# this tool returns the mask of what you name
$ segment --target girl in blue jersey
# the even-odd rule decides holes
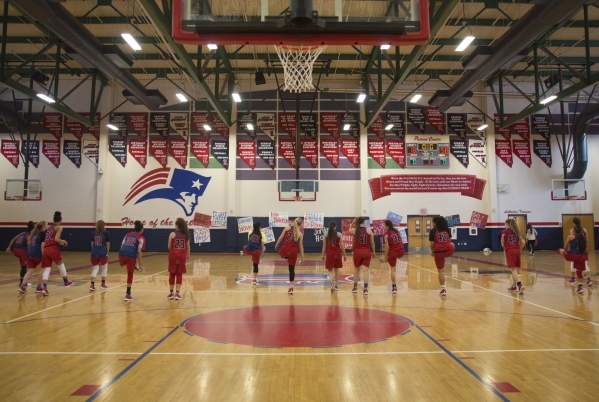
[[[120,266],[126,266],[127,270],[127,288],[124,300],[128,302],[133,300],[131,293],[131,288],[134,270],[142,271],[141,267],[142,265],[142,251],[145,240],[142,235],[143,231],[143,224],[138,219],[134,223],[135,232],[128,233],[123,239],[119,253],[119,260]]]
[[[257,276],[258,276],[259,268],[260,258],[265,248],[264,244],[266,240],[265,235],[261,232],[260,228],[261,226],[259,222],[254,222],[252,231],[248,233],[248,244],[244,248],[244,252],[252,257],[253,269],[253,284],[254,286],[258,285]]]
[[[110,249],[110,236],[109,232],[105,230],[105,222],[99,219],[96,223],[96,230],[92,233],[91,240],[91,261],[92,267],[91,282],[89,290],[91,291],[95,291],[95,279],[101,264],[102,268],[101,289],[106,291],[108,288],[105,282],[106,280],[108,264],[108,252]]]
[[[585,235],[581,226],[578,225],[573,228],[573,233],[568,236],[565,247],[558,249],[558,253],[563,256],[565,260],[573,263],[573,266],[576,270],[576,274],[578,281],[577,294],[584,294],[583,285],[583,273],[586,267],[586,262],[588,259],[588,247],[587,238]]]
[[[42,257],[42,253],[45,231],[47,227],[46,221],[40,221],[33,228],[27,239],[27,243],[29,247],[27,251],[27,271],[23,278],[23,285],[22,283],[18,291],[22,293],[27,293],[26,285],[31,275],[37,266],[41,264]],[[44,288],[42,285],[42,271],[38,275],[38,284],[35,293],[44,293]]]
[[[27,232],[22,232],[17,235],[10,241],[9,245],[6,250],[7,254],[12,252],[15,257],[19,259],[20,267],[20,276],[19,289],[23,283],[23,279],[27,272],[27,239],[34,227],[34,223],[31,221],[29,221],[27,227]],[[25,286],[27,283],[25,281]]]

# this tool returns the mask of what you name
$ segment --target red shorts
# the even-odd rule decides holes
[[[247,246],[244,246],[244,252],[252,257],[252,262],[255,264],[259,264],[260,262],[261,250],[259,249],[251,251],[249,251],[247,250]]]
[[[367,268],[370,266],[371,258],[371,253],[369,249],[354,249],[353,255],[354,267],[358,267],[363,266]]]
[[[60,249],[56,246],[52,246],[44,248],[42,258],[42,268],[47,268],[52,266],[52,262],[59,264],[62,260]]]
[[[279,250],[279,254],[282,258],[286,258],[288,260],[288,264],[294,266],[296,265],[298,254],[298,248],[293,246],[287,246],[283,245]]]
[[[186,273],[186,255],[169,255],[168,262],[169,260],[169,272],[172,273],[177,273],[179,274]]]
[[[15,247],[13,250],[13,255],[18,258],[20,262],[20,266],[22,267],[27,265],[27,254],[25,249],[17,248]]]
[[[505,251],[507,264],[509,268],[520,268],[521,266],[521,250],[518,248],[512,248]]]
[[[566,261],[567,261],[573,262],[573,265],[574,269],[578,271],[582,271],[586,270],[586,266],[585,262],[588,261],[588,253],[581,254],[579,253],[572,253],[568,251],[564,251],[563,255]]]
[[[41,263],[42,259],[40,258],[28,258],[27,263],[28,270],[29,269],[34,269]]]
[[[445,265],[445,258],[451,257],[454,252],[455,246],[452,242],[451,244],[452,248],[448,250],[442,250],[434,251],[434,258],[437,269],[443,269]]]
[[[104,265],[108,263],[108,259],[107,257],[103,258],[96,258],[92,257],[91,259],[91,263],[93,266],[100,265]]]
[[[388,256],[388,261],[391,267],[396,267],[397,258],[398,259],[399,259],[403,257],[405,253],[405,249],[404,251],[403,249],[398,251],[390,250]]]
[[[133,272],[136,264],[137,259],[125,256],[119,255],[119,262],[120,266],[126,266],[128,272]]]
[[[341,252],[331,253],[326,252],[325,267],[327,270],[338,269],[343,268],[343,263],[342,256]]]

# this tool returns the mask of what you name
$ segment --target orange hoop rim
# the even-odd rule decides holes
[[[317,49],[321,47],[327,47],[324,44],[316,45],[296,46],[278,44],[273,46],[278,47],[278,48],[282,49],[294,51],[305,51]]]

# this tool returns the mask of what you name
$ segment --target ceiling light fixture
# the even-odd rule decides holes
[[[209,50],[217,50],[218,48],[219,47],[215,44],[208,44],[207,46]]]
[[[478,130],[476,131],[482,131],[486,129],[487,127],[488,129],[488,124],[484,124],[482,125],[476,129]]]
[[[182,102],[185,102],[189,101],[187,99],[183,94],[179,93],[175,95],[178,97],[177,98]]]
[[[207,124],[204,124],[203,126],[204,130],[209,131],[211,131],[211,127]]]
[[[380,49],[383,50],[387,50],[392,46],[388,44],[384,44],[380,46]]]
[[[141,50],[141,46],[139,44],[131,34],[127,33],[120,34],[123,38],[129,45],[133,50],[138,51],[136,50]]]
[[[357,99],[357,103],[361,103],[365,100],[366,96],[366,94],[360,94]]]
[[[350,129],[350,124],[344,124],[343,129],[345,131],[349,131]]]
[[[455,50],[455,51],[459,52],[463,51],[474,41],[475,37],[473,36],[468,36],[464,38],[460,44]]]
[[[394,124],[390,123],[392,124],[388,124],[385,128],[386,131],[390,131],[394,126]]]
[[[255,130],[254,129],[254,127],[252,123],[248,123],[247,125],[247,129],[251,131]]]
[[[410,101],[410,103],[417,103],[422,97],[422,95],[420,94],[416,94]]]
[[[55,100],[46,95],[42,94],[37,94],[37,97],[45,101],[50,104],[55,103]]]
[[[557,99],[557,97],[556,95],[552,95],[540,101],[541,104],[545,105]]]
[[[238,103],[242,101],[241,97],[240,97],[239,93],[235,92],[233,93],[232,94],[233,100]]]
[[[118,127],[114,126],[116,125],[111,124],[107,124],[107,127],[112,130],[115,131],[119,131]]]

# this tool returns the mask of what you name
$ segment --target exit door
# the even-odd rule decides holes
[[[570,233],[570,229],[574,228],[573,219],[577,216],[581,221],[581,226],[587,230],[588,242],[588,250],[590,251],[594,250],[594,214],[573,215],[567,214],[562,216],[563,239],[565,244],[566,239]]]
[[[434,216],[430,216],[408,216],[407,224],[408,228],[408,251],[412,253],[418,253],[425,254],[430,252],[429,241],[428,237],[431,230],[434,226],[432,221]]]
[[[508,215],[508,219],[514,219],[524,239],[526,239],[527,216],[528,215]]]

